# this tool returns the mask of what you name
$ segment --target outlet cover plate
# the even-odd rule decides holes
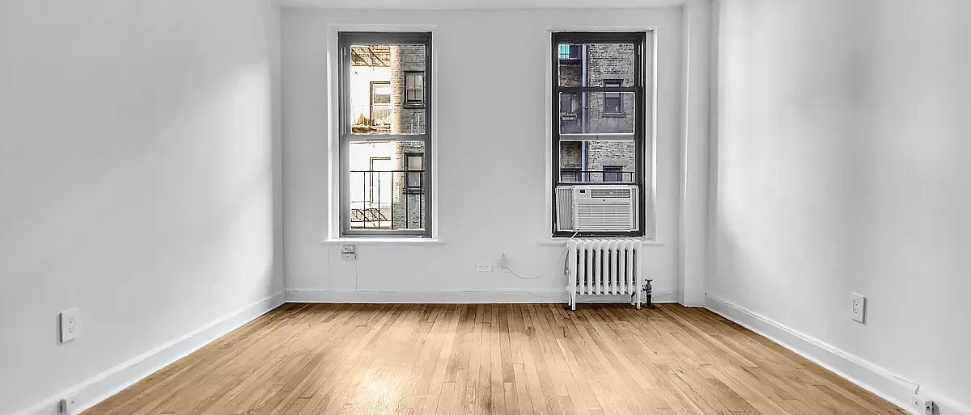
[[[65,310],[60,313],[60,342],[63,343],[69,342],[79,337],[80,323],[80,311],[76,308],[70,308],[72,309]]]
[[[479,272],[492,272],[492,265],[491,261],[477,261],[476,264],[476,271]]]
[[[851,293],[851,316],[852,320],[865,324],[866,310],[866,300],[865,296],[855,293]]]

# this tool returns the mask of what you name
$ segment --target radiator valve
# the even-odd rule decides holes
[[[646,307],[653,307],[652,298],[652,279],[647,279],[644,285]]]

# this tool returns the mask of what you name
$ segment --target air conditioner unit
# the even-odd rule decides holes
[[[638,190],[636,186],[600,185],[578,185],[574,186],[557,186],[556,191],[556,231],[573,232],[628,232],[638,230]]]

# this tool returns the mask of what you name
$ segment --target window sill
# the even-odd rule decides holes
[[[537,242],[537,245],[544,246],[566,246],[567,242],[572,238],[564,237],[552,237],[550,238],[542,239]],[[597,237],[597,239],[633,239],[641,241],[644,246],[664,246],[666,243],[659,241],[641,237],[630,238],[624,237]],[[581,237],[576,239],[585,239]]]
[[[370,237],[346,238],[334,238],[321,240],[319,244],[326,245],[339,245],[343,244],[364,245],[443,245],[445,242],[439,239],[431,238],[406,238]]]

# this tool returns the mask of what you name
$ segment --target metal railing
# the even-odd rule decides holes
[[[351,170],[349,179],[350,221],[350,229],[401,230],[420,230],[425,228],[427,208],[426,203],[425,170]]]

